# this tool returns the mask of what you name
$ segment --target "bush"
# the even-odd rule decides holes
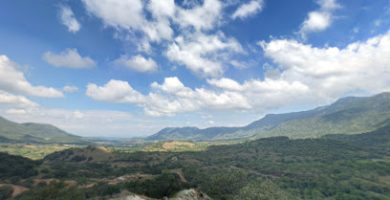
[[[67,187],[62,183],[58,183],[47,186],[35,188],[29,191],[24,193],[18,198],[16,199],[23,200],[54,200],[52,199],[59,200],[82,200],[86,199],[83,191],[76,188],[71,187],[71,188]]]
[[[181,182],[179,178],[176,174],[164,173],[152,180],[138,181],[133,181],[129,182],[126,184],[126,188],[130,191],[135,193],[145,195],[154,198],[159,198],[168,197],[173,195],[181,190],[188,188],[187,184]]]
[[[1,186],[0,189],[0,200],[4,200],[10,198],[12,194],[13,190],[12,187],[8,186]]]

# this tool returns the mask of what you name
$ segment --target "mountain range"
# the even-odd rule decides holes
[[[204,141],[229,140],[243,140],[282,136],[286,136],[293,139],[302,138],[317,138],[325,135],[336,134],[355,134],[377,130],[390,122],[390,93],[387,92],[368,97],[348,97],[340,99],[332,104],[305,111],[280,114],[269,114],[261,119],[242,127],[212,127],[204,129],[193,127],[165,128],[155,134],[145,138],[145,141],[158,141],[181,140]],[[84,143],[85,140],[81,137],[70,134],[52,125],[47,124],[29,123],[16,123],[0,117],[0,142],[45,143],[58,143],[71,144]]]
[[[17,142],[28,143],[61,143],[66,144],[70,143],[72,144],[83,143],[82,138],[68,133],[52,125],[47,124],[29,123],[16,123],[8,120],[0,116],[0,142],[19,143]]]
[[[373,131],[386,125],[390,120],[390,92],[385,92],[374,96],[366,97],[348,97],[340,99],[330,105],[319,107],[311,110],[281,114],[268,114],[263,118],[248,125],[243,127],[214,127],[203,129],[193,127],[166,128],[153,135],[149,136],[147,140],[155,141],[168,140],[192,140],[196,141],[219,140],[242,139],[252,139],[281,136],[286,136],[292,138],[314,138],[332,134],[355,134]]]

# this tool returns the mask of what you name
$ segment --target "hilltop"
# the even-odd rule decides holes
[[[166,140],[193,140],[197,141],[212,140],[249,139],[283,136],[291,138],[317,138],[325,135],[334,134],[355,134],[372,131],[382,127],[390,120],[390,93],[382,93],[377,95],[369,97],[348,97],[340,99],[330,105],[320,107],[307,111],[278,114],[268,114],[263,118],[248,125],[243,127],[213,127],[204,129],[200,129],[195,127],[166,128],[153,135],[146,139],[155,141]]]
[[[84,143],[81,137],[68,133],[54,126],[49,124],[29,123],[19,123],[13,122],[2,117],[0,117],[0,142],[13,143],[46,143],[73,144]]]

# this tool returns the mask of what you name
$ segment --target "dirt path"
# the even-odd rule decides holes
[[[12,198],[14,198],[19,195],[29,190],[28,188],[22,186],[10,184],[0,184],[0,186],[9,186],[11,187],[13,191],[12,194]]]

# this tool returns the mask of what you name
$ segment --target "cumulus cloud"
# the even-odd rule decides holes
[[[54,53],[49,51],[43,54],[43,60],[44,60],[49,64],[56,67],[72,68],[77,69],[81,69],[94,67],[96,65],[94,60],[93,60],[89,57],[83,57],[78,53],[77,49],[67,49],[62,52],[58,53]]]
[[[178,96],[187,97],[191,97],[192,93],[191,95],[192,90],[189,88],[185,87],[183,83],[176,77],[168,77],[164,79],[164,83],[162,84],[161,85],[156,82],[152,82],[151,87],[154,89],[160,90],[168,94],[173,94]]]
[[[167,50],[166,55],[169,60],[174,61],[185,66],[190,70],[195,73],[205,77],[213,77],[222,75],[224,70],[222,66],[223,62],[225,58],[221,56],[232,53],[242,53],[243,51],[241,46],[236,40],[232,38],[228,38],[221,33],[220,34],[210,35],[200,34],[196,34],[185,37],[180,36],[176,38],[174,42],[169,45]]]
[[[124,103],[135,104],[144,108],[146,114],[154,116],[167,116],[185,112],[198,111],[204,109],[238,109],[249,108],[250,106],[246,100],[241,94],[229,91],[218,92],[202,88],[190,89],[192,88],[187,87],[176,77],[167,77],[162,84],[155,82],[151,83],[152,92],[146,95],[143,95],[133,89],[127,82],[111,80],[105,85],[100,87],[95,85],[89,85],[87,91],[87,95],[96,100],[115,103]]]
[[[61,23],[67,27],[69,32],[75,33],[79,31],[81,29],[81,25],[75,17],[73,12],[71,8],[67,6],[61,6],[60,9],[60,15]]]
[[[89,13],[101,19],[106,26],[109,26],[119,30],[133,31],[143,33],[148,40],[158,42],[164,39],[169,39],[172,37],[173,31],[170,26],[169,18],[172,12],[172,2],[174,8],[174,1],[166,1],[164,5],[157,1],[149,1],[149,9],[154,17],[153,20],[150,21],[145,18],[145,8],[146,4],[140,0],[127,1],[119,0],[103,0],[99,1],[89,0],[82,0]]]
[[[227,78],[223,78],[219,79],[212,79],[207,82],[211,85],[224,91],[242,95],[245,99],[249,106],[245,108],[247,110],[249,109],[257,113],[261,113],[268,112],[271,110],[276,110],[283,107],[295,106],[306,102],[306,98],[310,88],[306,85],[298,81],[294,81],[276,80],[267,78],[263,80],[254,79],[245,81],[241,84],[234,80]],[[288,102],[285,100],[288,99]]]
[[[256,14],[262,11],[264,2],[263,0],[252,0],[248,2],[248,3],[240,5],[235,11],[232,16],[232,19],[238,19],[236,18],[244,19],[248,17]]]
[[[122,1],[124,0],[102,0],[98,1],[92,0],[82,0],[88,12],[102,19],[105,24],[109,26],[112,26],[116,28],[123,28],[127,29],[136,28],[140,28],[143,22],[143,5],[142,0]]]
[[[390,56],[390,31],[385,34],[381,35],[362,41],[352,43],[343,48],[331,47],[318,48],[292,40],[273,40],[267,43],[264,42],[261,44],[266,56],[279,66],[281,70],[280,80],[289,82],[294,81],[298,81],[303,84],[310,86],[310,95],[317,97],[317,100],[323,102],[327,99],[333,99],[350,94],[371,94],[390,90]]]
[[[223,11],[227,3],[219,0],[205,0],[201,2],[193,2],[190,7],[183,7],[183,4],[176,3],[172,0],[161,1],[157,0],[145,1],[137,0],[133,1],[111,0],[94,1],[92,0],[83,0],[84,5],[90,14],[100,19],[107,27],[111,27],[118,30],[119,35],[126,34],[126,40],[133,41],[137,47],[138,51],[149,54],[152,52],[153,44],[165,44],[159,47],[163,54],[171,61],[186,67],[193,72],[204,77],[211,77],[219,76],[224,73],[223,65],[224,63],[220,61],[223,56],[226,61],[230,55],[226,52],[237,52],[242,49],[239,43],[233,38],[225,37],[221,31],[213,31],[218,29],[223,16]],[[132,58],[121,57],[118,61],[124,65],[136,70],[140,69],[144,71],[152,71],[157,67],[150,58],[141,57],[138,55]],[[248,16],[259,9],[250,10],[254,8],[243,8]],[[141,62],[149,66],[149,70],[144,70],[144,67],[139,67]],[[249,7],[256,6],[261,1],[256,1],[255,5]],[[239,17],[244,17],[242,13]]]
[[[203,30],[207,30],[211,29],[215,27],[216,23],[218,23],[221,16],[223,6],[221,1],[217,0],[204,0],[203,4],[194,7],[189,9],[182,8],[178,7],[177,16],[174,20],[182,27],[191,27],[198,31]]]
[[[27,95],[52,98],[57,97],[63,97],[63,93],[55,88],[42,86],[34,86],[26,80],[24,73],[19,70],[17,64],[12,61],[5,55],[0,55],[0,89],[7,92]]]
[[[240,94],[228,91],[217,92],[203,88],[198,88],[192,89],[186,86],[176,77],[166,77],[161,85],[156,82],[152,83],[152,88],[156,90],[150,93],[146,98],[146,102],[144,105],[145,112],[150,115],[158,116],[173,115],[179,113],[197,111],[204,109],[212,109],[216,110],[231,109],[242,109],[249,108],[250,106],[244,97]]]
[[[108,83],[103,86],[98,86],[95,84],[88,84],[87,89],[87,96],[88,96],[96,100],[101,101],[120,103],[139,103],[143,102],[143,95],[133,89],[127,82],[118,80],[110,80]]]
[[[73,93],[78,92],[79,88],[75,86],[71,85],[67,85],[63,87],[63,92],[68,93]]]
[[[210,85],[215,87],[214,89],[202,88],[204,87],[192,89],[186,86],[176,77],[166,77],[163,83],[152,82],[151,86],[152,90],[149,94],[140,96],[126,81],[121,83],[127,86],[120,89],[113,86],[108,90],[95,91],[92,93],[96,96],[89,95],[92,99],[115,103],[124,103],[135,104],[144,108],[145,113],[152,116],[171,116],[179,113],[194,112],[207,110],[207,112],[221,110],[248,110],[265,111],[265,109],[277,108],[285,103],[285,98],[296,99],[296,103],[300,102],[302,96],[308,92],[309,88],[305,85],[297,81],[291,82],[280,80],[273,80],[267,79],[263,81],[259,80],[253,80],[247,81],[241,84],[231,79],[225,78],[209,80]],[[121,91],[115,95],[109,93],[113,91]],[[133,100],[133,96],[138,96],[140,100]],[[110,96],[110,98],[100,98],[97,96]],[[106,85],[102,87],[108,88]],[[122,100],[124,99],[132,99],[130,100]]]
[[[116,103],[126,103],[138,105],[144,109],[147,114],[155,116],[165,116],[174,115],[179,113],[205,111],[210,112],[219,110],[224,111],[241,110],[262,113],[278,110],[286,110],[304,106],[308,108],[325,104],[347,95],[369,95],[385,91],[390,91],[390,67],[390,42],[390,31],[388,33],[371,38],[366,41],[361,41],[352,43],[343,48],[331,47],[325,47],[321,48],[301,43],[295,40],[277,39],[261,43],[266,58],[270,60],[278,72],[277,76],[267,72],[264,79],[253,79],[240,82],[224,77],[207,79],[208,86],[193,88],[187,87],[178,77],[166,77],[162,83],[153,82],[149,93],[144,95],[132,88],[127,82],[121,81],[119,85],[109,83],[102,87],[94,86],[107,89],[94,90],[92,98],[99,100]],[[101,96],[110,98],[99,98]]]
[[[34,107],[38,106],[37,105],[36,103],[23,96],[10,94],[10,93],[0,90],[0,104],[5,104],[23,108]]]
[[[243,89],[241,85],[237,82],[231,79],[227,78],[223,78],[219,79],[214,79],[208,80],[208,82],[209,84],[219,88],[228,90],[237,91],[241,91]]]
[[[122,56],[116,60],[114,62],[118,65],[123,66],[129,69],[140,72],[152,72],[157,71],[158,67],[155,61],[151,58],[146,58],[140,55],[137,55],[130,58],[127,56]]]
[[[330,27],[333,21],[334,17],[333,18],[333,13],[336,9],[340,7],[340,6],[337,2],[337,0],[318,0],[317,2],[320,6],[319,10],[313,11],[308,13],[308,15],[304,22],[302,24],[299,32],[302,38],[306,38],[307,34],[314,32],[319,32],[325,30]]]
[[[101,19],[106,26],[109,26],[119,30],[126,30],[132,32],[136,32],[144,34],[147,39],[153,42],[159,42],[162,40],[171,40],[174,33],[171,22],[172,22],[178,25],[182,28],[192,28],[198,31],[213,29],[219,20],[223,8],[221,0],[206,0],[201,4],[189,9],[176,5],[174,0],[169,0],[163,1],[153,0],[146,2],[139,0],[130,1],[114,0],[103,0],[99,1],[89,0],[82,0],[89,13]],[[147,18],[148,13],[153,17],[151,18]]]

